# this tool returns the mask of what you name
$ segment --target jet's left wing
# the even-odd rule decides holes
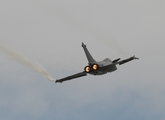
[[[62,83],[64,81],[70,80],[73,79],[84,76],[86,76],[88,74],[84,71],[79,73],[63,78],[55,81],[56,84],[57,82]]]

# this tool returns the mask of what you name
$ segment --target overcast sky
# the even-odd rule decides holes
[[[141,59],[133,61],[118,67],[118,71],[100,76],[94,76],[90,75],[60,84],[55,84],[47,80],[40,74],[21,64],[11,56],[6,54],[1,48],[0,51],[0,119],[5,120],[47,120],[82,120],[86,119],[105,120],[165,120],[165,66],[165,57],[164,53],[165,49],[165,1],[163,0],[119,0],[50,0],[0,0],[0,45],[4,44],[14,51],[18,52],[37,64],[41,65],[56,79],[65,77],[78,72],[82,72],[84,68],[88,63],[80,43],[84,42],[95,59],[99,61],[108,57],[113,60],[117,58],[124,59],[135,55]]]

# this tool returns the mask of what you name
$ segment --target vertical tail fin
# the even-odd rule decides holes
[[[93,58],[90,53],[86,47],[86,46],[82,41],[82,46],[83,48],[89,63],[93,63],[96,62]]]

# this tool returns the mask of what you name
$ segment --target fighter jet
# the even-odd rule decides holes
[[[102,61],[97,61],[93,59],[95,58],[93,58],[88,50],[86,45],[82,42],[82,46],[83,48],[88,61],[88,65],[84,67],[84,71],[81,72],[67,77],[60,79],[56,80],[55,83],[61,83],[68,80],[74,79],[79,77],[86,76],[88,74],[97,75],[101,75],[111,72],[116,71],[117,69],[116,65],[121,65],[128,62],[133,60],[136,59],[140,59],[134,56],[130,57],[131,58],[125,59],[120,61],[120,58],[113,60],[113,61],[108,58],[107,58]]]

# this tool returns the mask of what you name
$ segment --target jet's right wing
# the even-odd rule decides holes
[[[88,74],[84,71],[79,73],[63,78],[55,81],[56,84],[57,82],[62,83],[64,81],[70,80],[73,79],[84,76],[86,76]]]
[[[127,59],[117,62],[117,64],[121,65],[130,61],[134,60],[135,59],[140,59],[134,56],[132,57],[131,57]]]

